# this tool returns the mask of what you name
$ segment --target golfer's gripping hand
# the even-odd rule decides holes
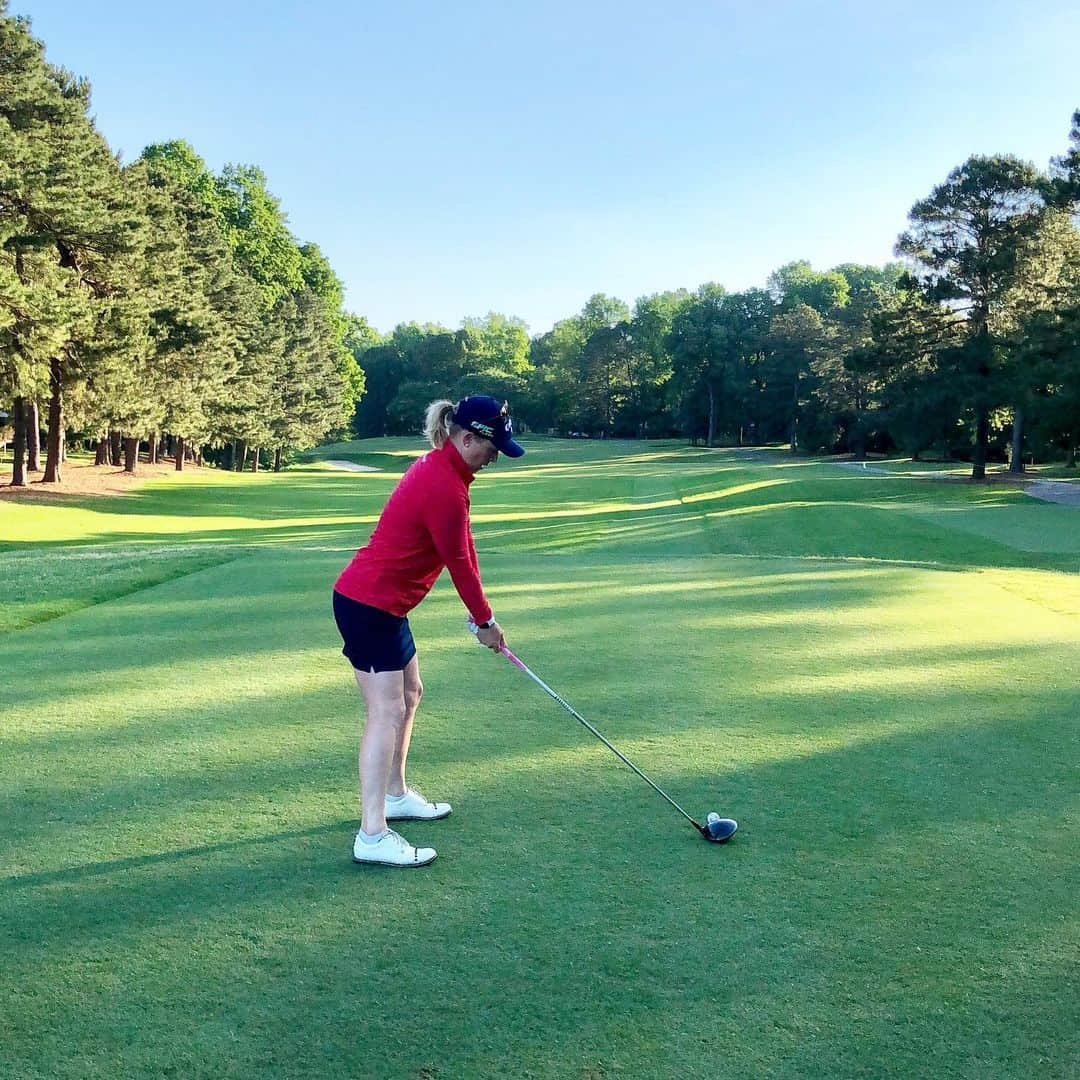
[[[505,643],[503,632],[500,626],[497,622],[493,622],[491,626],[485,629],[481,628],[476,630],[476,634],[480,643],[492,650],[498,652],[504,647]]]

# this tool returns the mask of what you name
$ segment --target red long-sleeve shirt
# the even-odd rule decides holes
[[[366,546],[360,548],[334,584],[335,590],[349,598],[398,616],[406,616],[429,592],[444,567],[448,569],[456,589],[472,618],[480,624],[492,618],[492,611],[484,595],[469,520],[470,503],[468,489],[474,477],[450,440],[439,449],[428,452],[409,468],[392,493]]]

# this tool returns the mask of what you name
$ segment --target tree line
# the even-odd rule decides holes
[[[846,263],[823,272],[800,260],[777,269],[763,287],[731,293],[718,283],[644,296],[633,306],[600,293],[549,332],[530,338],[523,322],[497,314],[466,321],[458,331],[431,324],[404,323],[383,337],[366,325],[356,343],[368,390],[357,409],[355,429],[359,436],[411,433],[425,400],[481,389],[512,398],[517,415],[532,429],[595,437],[684,436],[710,445],[787,442],[791,449],[854,454],[901,449],[916,457],[931,451],[972,461],[973,477],[983,478],[988,458],[1009,456],[1011,468],[1021,472],[1025,456],[1043,460],[1062,455],[1074,467],[1080,431],[1080,237],[1074,217],[1080,192],[1080,110],[1073,115],[1067,150],[1044,172],[1010,155],[970,157],[914,206],[895,248],[899,261],[880,267]]]
[[[134,469],[142,444],[153,462],[162,453],[173,455],[177,468],[206,454],[225,466],[258,468],[261,453],[278,469],[284,454],[314,445],[330,433],[347,427],[364,384],[349,342],[363,323],[343,311],[342,285],[317,245],[297,241],[258,167],[231,164],[215,176],[188,143],[177,141],[148,146],[137,160],[125,166],[110,149],[89,115],[90,84],[49,63],[27,20],[9,15],[7,0],[0,0],[0,404],[7,404],[14,448],[13,484],[25,484],[27,468],[38,468],[39,429],[48,427],[44,482],[60,481],[69,432],[94,444],[98,461]]]
[[[44,481],[59,481],[68,435],[88,440],[99,462],[134,468],[141,452],[241,468],[273,463],[348,429],[360,436],[412,433],[428,400],[482,391],[511,398],[520,421],[534,430],[594,437],[683,436],[709,445],[786,443],[793,449],[855,454],[892,449],[970,458],[977,478],[995,456],[1020,471],[1025,458],[1063,456],[1074,466],[1080,425],[1080,111],[1074,114],[1065,150],[1044,172],[1012,156],[972,156],[913,206],[890,265],[845,264],[821,271],[800,260],[778,268],[761,287],[731,293],[716,282],[640,297],[633,306],[600,293],[546,333],[531,336],[523,320],[497,313],[465,320],[459,329],[405,322],[385,336],[343,308],[342,284],[316,244],[298,242],[259,168],[231,164],[215,175],[187,142],[149,145],[131,164],[120,163],[89,117],[89,84],[46,62],[42,45],[0,0],[0,398],[13,428],[15,485],[39,466],[39,430],[48,427]]]

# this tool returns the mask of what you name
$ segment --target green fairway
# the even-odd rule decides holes
[[[472,489],[474,531],[489,597],[515,651],[691,813],[736,816],[741,830],[726,848],[711,845],[519,671],[468,640],[461,603],[445,578],[412,617],[426,689],[410,757],[412,783],[455,807],[447,822],[404,824],[403,835],[440,851],[430,869],[403,872],[351,865],[360,703],[330,614],[330,587],[420,445],[408,439],[339,444],[320,453],[374,469],[347,473],[315,459],[279,475],[187,472],[124,497],[51,505],[0,501],[0,573],[6,585],[0,660],[0,1078],[321,1077],[423,1078],[1074,1077],[1078,1069],[1080,601],[1080,509],[1031,500],[1016,489],[868,474],[768,451],[714,451],[662,443],[530,440],[526,458],[480,475]]]

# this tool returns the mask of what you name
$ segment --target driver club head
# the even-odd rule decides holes
[[[734,819],[722,818],[714,812],[710,812],[706,819],[706,824],[699,827],[702,836],[707,840],[714,843],[727,843],[737,830],[738,824]]]

